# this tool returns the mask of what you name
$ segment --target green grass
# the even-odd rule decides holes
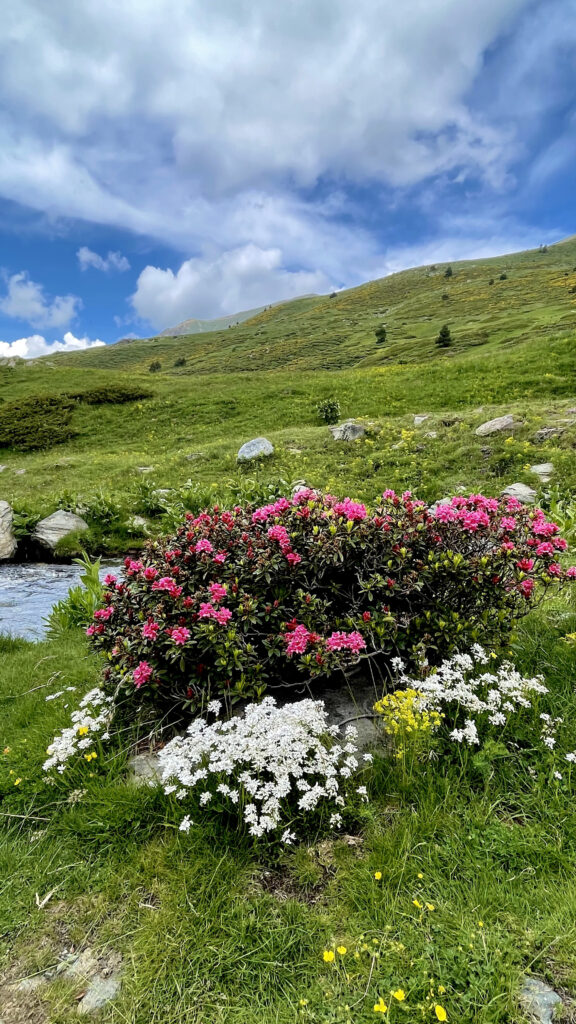
[[[390,1021],[435,1020],[429,1007],[423,1017],[417,1007],[432,987],[451,1020],[487,1024],[524,1019],[515,1006],[522,974],[536,972],[569,993],[576,985],[576,826],[572,790],[550,787],[547,772],[532,780],[521,757],[496,758],[477,767],[432,762],[407,783],[389,760],[376,762],[369,810],[352,846],[346,839],[305,844],[271,865],[215,826],[197,826],[187,837],[177,832],[177,820],[155,790],[126,783],[124,756],[110,752],[84,767],[54,789],[39,782],[45,746],[67,719],[64,704],[94,684],[100,667],[81,641],[72,637],[44,645],[4,641],[0,661],[3,737],[10,749],[1,759],[2,821],[0,919],[1,953],[12,976],[25,977],[56,962],[63,948],[90,946],[105,957],[114,949],[123,955],[124,981],[120,998],[103,1013],[103,1022],[142,1024],[255,1024],[376,1020],[372,1007],[381,994],[390,1003],[390,991],[402,987],[408,999],[390,1013]],[[561,638],[576,627],[574,609],[558,603],[525,621],[515,642],[515,654],[525,671],[545,671],[551,692],[548,708],[566,719],[561,743],[576,746],[574,682],[576,651]],[[72,1022],[81,983],[55,982],[45,992],[50,1024]],[[323,963],[322,951],[344,944],[348,972]],[[78,693],[46,704],[44,694],[71,684]],[[370,957],[362,945],[381,951],[368,985]],[[43,910],[34,902],[55,891]],[[416,908],[413,899],[436,909]],[[351,1014],[340,1008],[358,1002]],[[70,792],[85,791],[76,803]]]

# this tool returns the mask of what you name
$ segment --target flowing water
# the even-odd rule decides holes
[[[66,596],[70,587],[77,585],[83,570],[81,566],[74,565],[36,563],[10,564],[0,565],[0,633],[23,637],[32,640],[41,639],[45,631],[44,617],[48,615],[53,605]],[[118,562],[102,563],[101,576],[118,566]]]

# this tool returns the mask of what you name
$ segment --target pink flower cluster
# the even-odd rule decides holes
[[[322,643],[322,639],[318,634],[310,631],[303,625],[299,623],[282,636],[286,646],[286,655],[305,654],[310,644]],[[366,648],[366,643],[360,632],[354,631],[348,633],[341,631],[334,631],[325,641],[326,649],[333,652],[345,650],[355,654]]]
[[[153,674],[152,666],[146,661],[140,661],[138,665],[133,672],[133,678],[135,686],[138,689],[150,679]]]
[[[232,617],[232,613],[230,609],[223,607],[217,608],[211,603],[206,602],[200,604],[198,615],[198,619],[213,619],[220,624],[226,624]]]
[[[348,521],[360,521],[365,519],[367,515],[367,510],[364,504],[354,501],[346,497],[343,501],[335,503],[333,507],[336,514],[343,517]]]
[[[190,629],[181,626],[170,629],[166,631],[176,645],[184,645],[190,637]]]
[[[163,577],[152,584],[152,591],[165,591],[172,597],[176,599],[182,594],[182,587],[177,585],[172,577]]]
[[[355,631],[348,633],[339,631],[335,631],[326,639],[326,648],[331,651],[347,650],[356,653],[366,648],[366,642],[359,632]]]
[[[284,526],[276,525],[268,529],[267,535],[270,539],[278,542],[283,553],[287,561],[292,565],[298,565],[302,560],[300,555],[292,550],[288,532]]]

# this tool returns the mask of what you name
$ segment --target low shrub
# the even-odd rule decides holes
[[[362,659],[369,668],[385,677],[391,657],[400,654],[409,664],[438,663],[452,651],[469,649],[476,641],[492,649],[508,637],[512,626],[546,590],[576,576],[576,568],[564,570],[556,560],[567,544],[541,510],[524,508],[515,498],[456,497],[431,509],[406,492],[401,498],[389,490],[373,512],[358,502],[302,489],[292,499],[282,498],[261,508],[248,505],[188,514],[174,536],[149,543],[142,560],[126,559],[123,579],[107,576],[103,603],[87,632],[96,646],[107,654],[106,687],[134,703],[154,704],[159,709],[197,710],[213,697],[260,698],[268,687],[298,685],[315,676],[331,677]]]
[[[318,402],[316,406],[316,410],[318,415],[323,422],[327,424],[337,424],[340,416],[340,404],[338,400],[334,398],[330,398],[325,400]]]
[[[31,451],[49,448],[57,444],[64,443],[74,437],[75,433],[70,424],[71,416],[76,403],[70,395],[58,395],[38,396],[3,404],[0,408],[0,447],[24,451]]]
[[[121,384],[109,384],[76,393],[71,393],[70,397],[79,402],[90,405],[105,404],[123,404],[152,397],[153,393],[149,390],[138,387]]]
[[[51,639],[60,636],[69,629],[77,627],[87,627],[92,620],[96,611],[102,600],[103,587],[100,581],[100,560],[91,561],[88,556],[73,560],[84,570],[80,577],[80,585],[70,588],[67,597],[54,605],[45,621],[47,626],[47,634]]]

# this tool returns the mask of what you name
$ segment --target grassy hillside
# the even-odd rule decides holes
[[[5,402],[80,391],[113,383],[148,389],[153,397],[125,405],[79,405],[70,416],[71,440],[32,453],[0,448],[0,497],[33,515],[89,501],[102,492],[131,512],[150,512],[152,490],[188,486],[200,501],[229,497],[252,481],[301,480],[370,499],[387,486],[412,489],[432,500],[459,488],[479,487],[493,494],[517,479],[538,487],[531,465],[552,460],[556,470],[552,483],[563,491],[576,487],[575,445],[576,367],[576,271],[576,241],[569,240],[545,251],[452,265],[453,277],[445,278],[445,266],[408,271],[329,298],[307,298],[270,309],[251,322],[221,334],[131,343],[0,367],[0,395]],[[332,395],[340,401],[342,417],[364,418],[372,430],[362,443],[337,444],[316,413],[316,402]],[[274,458],[245,470],[235,465],[239,445],[261,433],[269,437],[276,449]],[[481,422],[505,411],[514,412],[520,426],[509,436],[477,437],[474,430]],[[443,320],[449,322],[456,344],[440,352],[433,341]],[[379,347],[372,330],[380,322],[387,323],[389,342]],[[554,424],[562,432],[543,441],[537,430]],[[415,430],[412,414],[429,413],[431,418]],[[161,372],[149,373],[152,357],[161,360]],[[175,369],[174,362],[184,356],[187,365]],[[498,270],[509,277],[499,282]]]

